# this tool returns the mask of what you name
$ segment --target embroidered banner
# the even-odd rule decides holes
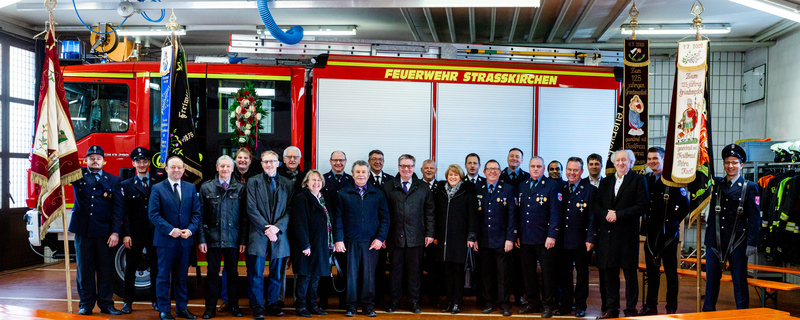
[[[624,46],[624,80],[623,89],[624,97],[620,104],[625,105],[624,117],[625,130],[623,130],[623,148],[633,150],[636,159],[632,170],[639,172],[647,168],[648,130],[648,85],[649,79],[648,75],[649,67],[649,40],[625,40]]]

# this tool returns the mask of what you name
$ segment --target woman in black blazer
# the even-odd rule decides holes
[[[459,313],[465,278],[464,270],[467,252],[471,248],[477,250],[476,238],[477,210],[478,206],[476,189],[474,184],[464,180],[465,175],[463,170],[458,164],[451,164],[445,172],[446,181],[440,183],[434,196],[435,206],[435,240],[437,244],[436,260],[444,262],[446,289],[448,304],[441,312]]]
[[[295,196],[292,201],[292,217],[290,221],[290,234],[292,234],[291,253],[293,264],[293,271],[297,279],[295,291],[296,301],[295,305],[298,316],[311,318],[312,314],[327,315],[323,309],[319,308],[317,300],[317,288],[320,277],[330,275],[331,269],[329,261],[333,244],[331,217],[321,191],[324,186],[324,178],[318,170],[310,170],[301,183],[302,188]]]

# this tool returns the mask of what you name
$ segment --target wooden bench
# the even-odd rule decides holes
[[[788,312],[765,308],[753,308],[755,309],[731,310],[696,313],[666,315],[639,317],[632,317],[627,319],[653,320],[668,319],[672,320],[676,319],[693,320],[709,320],[713,319],[718,320],[733,320],[737,319],[758,320],[787,319],[798,319],[790,316]]]
[[[752,264],[748,264],[747,266],[749,270],[753,270],[769,272],[800,275],[800,269],[795,268],[791,268],[772,266],[760,265]],[[685,258],[680,260],[687,263],[696,264],[696,258]],[[706,264],[706,260],[702,258],[701,262],[704,266]]]
[[[766,307],[766,301],[769,300],[773,301],[774,308],[777,308],[778,302],[778,293],[781,291],[791,291],[800,290],[800,285],[774,281],[765,280],[761,279],[747,278],[748,284],[755,287],[759,293],[762,308]],[[678,268],[677,272],[679,276],[697,277],[697,271],[693,270]],[[639,271],[643,273],[643,288],[647,281],[646,276],[646,265],[643,263],[639,263]],[[732,277],[727,274],[722,274],[720,281],[733,282]],[[702,271],[701,275],[702,279],[706,279],[706,273]],[[663,265],[659,272],[664,272]]]
[[[19,320],[37,320],[54,319],[77,320],[100,320],[107,319],[109,318],[104,318],[89,316],[85,316],[59,312],[26,308],[22,307],[7,305],[0,305],[0,319]]]

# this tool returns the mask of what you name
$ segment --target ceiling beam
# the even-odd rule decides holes
[[[475,8],[468,8],[469,23],[470,39],[470,43],[475,43],[476,41],[476,30],[475,26],[476,22],[475,21]]]
[[[592,37],[597,41],[603,42],[607,40],[611,35],[605,35],[611,26],[619,17],[623,12],[630,4],[633,0],[621,0],[622,5],[618,6],[616,10],[612,11],[612,13],[607,16],[607,21],[596,30]]]
[[[423,12],[426,18],[427,22],[429,28],[434,42],[439,42],[439,39],[435,26],[430,10],[430,8],[423,8]]]
[[[458,8],[481,7],[537,7],[539,0],[495,0],[491,1],[479,0],[394,0],[390,1],[378,0],[293,0],[291,1],[269,1],[268,5],[270,9],[324,9],[347,8],[440,8],[445,7]],[[144,10],[157,9],[212,9],[216,10],[229,9],[257,9],[257,2],[252,0],[212,1],[177,1],[153,2],[134,2],[137,8]],[[76,2],[76,9],[81,10],[111,10],[116,11],[120,0],[97,0],[92,2]],[[45,7],[39,1],[19,3],[15,6],[18,11],[46,11]],[[72,11],[74,7],[67,5],[56,6],[53,11]]]
[[[541,3],[539,7],[535,9],[536,11],[534,17],[532,21],[531,26],[528,37],[527,42],[532,43],[533,41],[534,34],[544,6],[545,6],[546,0],[541,0]]]
[[[496,16],[497,8],[491,8],[491,17],[490,21],[491,25],[490,30],[490,34],[489,43],[493,43],[495,38],[496,24]]]
[[[798,26],[798,23],[787,19],[781,21],[757,33],[754,39],[755,42],[761,42],[769,39],[776,38],[785,33],[792,30]]]
[[[509,33],[508,40],[509,43],[513,41],[513,37],[514,37],[517,25],[520,12],[521,8],[517,7],[514,12],[511,28]]]
[[[597,0],[589,0],[582,11],[573,27],[570,29],[569,34],[565,41],[565,43],[571,42],[576,32],[580,27],[580,26],[588,15],[588,14],[595,4]]]
[[[451,42],[456,43],[456,37],[454,21],[452,8],[445,8],[447,19],[449,31],[451,39]]]
[[[571,6],[572,0],[564,0],[562,4],[561,9],[547,38],[546,41],[548,43],[552,42],[553,39],[565,17],[568,11],[570,6]]]
[[[401,13],[409,28],[415,41],[420,41],[420,37],[415,25],[414,24],[409,12],[407,8],[400,8]]]

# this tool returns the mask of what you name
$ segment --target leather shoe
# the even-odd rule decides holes
[[[158,306],[157,302],[152,302],[152,307],[154,311],[158,311]]]
[[[492,313],[494,309],[493,310],[493,305],[489,303],[487,303],[482,310],[482,313],[487,314]]]
[[[667,309],[666,312],[666,314],[676,314],[677,312],[677,310],[673,309]]]
[[[644,316],[653,315],[657,315],[658,313],[657,309],[655,309],[645,306],[639,311],[638,316]]]
[[[575,312],[575,316],[578,317],[585,317],[586,313],[585,310],[576,310]]]
[[[508,317],[512,316],[512,312],[510,307],[504,307],[502,310],[502,314],[504,317]]]
[[[123,313],[120,311],[112,306],[104,309],[101,309],[101,314],[117,315],[121,315]]]
[[[209,319],[213,318],[216,314],[216,310],[207,308],[203,314],[202,317],[204,319]]]
[[[415,302],[411,305],[410,311],[415,314],[420,314],[421,312],[421,307],[419,303]]]
[[[172,313],[166,312],[161,312],[159,315],[159,319],[162,320],[175,320],[175,318],[170,314]]]
[[[328,314],[325,310],[318,306],[310,306],[312,307],[308,308],[309,310],[312,314],[321,315],[326,315]]]
[[[230,307],[227,302],[224,302],[220,305],[219,310],[221,312],[226,312],[228,311]]]
[[[80,308],[78,312],[76,313],[79,315],[92,315],[93,312],[92,309],[86,308]]]
[[[454,304],[452,303],[448,303],[446,307],[441,310],[443,313],[447,313],[452,312]]]
[[[356,309],[351,307],[350,307],[346,310],[345,315],[347,317],[355,317],[356,313]]]
[[[451,314],[457,314],[461,312],[461,310],[459,306],[459,304],[453,304],[453,305],[452,309]]]
[[[126,302],[120,310],[123,314],[128,314],[132,313],[132,303],[128,302]]]
[[[540,312],[540,308],[534,307],[533,305],[529,304],[523,308],[518,311],[519,314],[525,314],[538,313]]]
[[[373,308],[371,307],[367,307],[369,308],[365,308],[364,311],[363,310],[365,316],[370,317],[376,317],[377,315]]]
[[[553,315],[558,316],[566,316],[571,314],[571,311],[569,310],[556,309],[553,313]]]
[[[607,311],[601,314],[602,315],[596,318],[598,319],[608,319],[619,318],[619,311],[611,311],[607,310]]]
[[[268,310],[270,311],[268,311],[270,315],[275,317],[279,317],[284,315],[284,313],[279,306],[280,305],[275,304],[275,305],[269,307]]]
[[[541,316],[541,318],[552,318],[553,316],[553,310],[549,308],[545,308],[542,313]]]
[[[260,307],[255,307],[254,310],[254,316],[253,314],[254,319],[264,319],[265,317],[265,312],[264,308]]]
[[[297,316],[307,318],[311,318],[312,316],[312,315],[307,308],[300,308],[296,309]]]
[[[397,307],[396,303],[390,303],[387,308],[386,311],[388,313],[394,313],[396,311]]]
[[[242,317],[243,315],[241,309],[237,306],[231,306],[229,309],[231,315],[235,317]]]
[[[187,309],[186,310],[178,311],[177,310],[176,315],[178,318],[191,319],[189,320],[197,319],[197,316],[193,314]]]

